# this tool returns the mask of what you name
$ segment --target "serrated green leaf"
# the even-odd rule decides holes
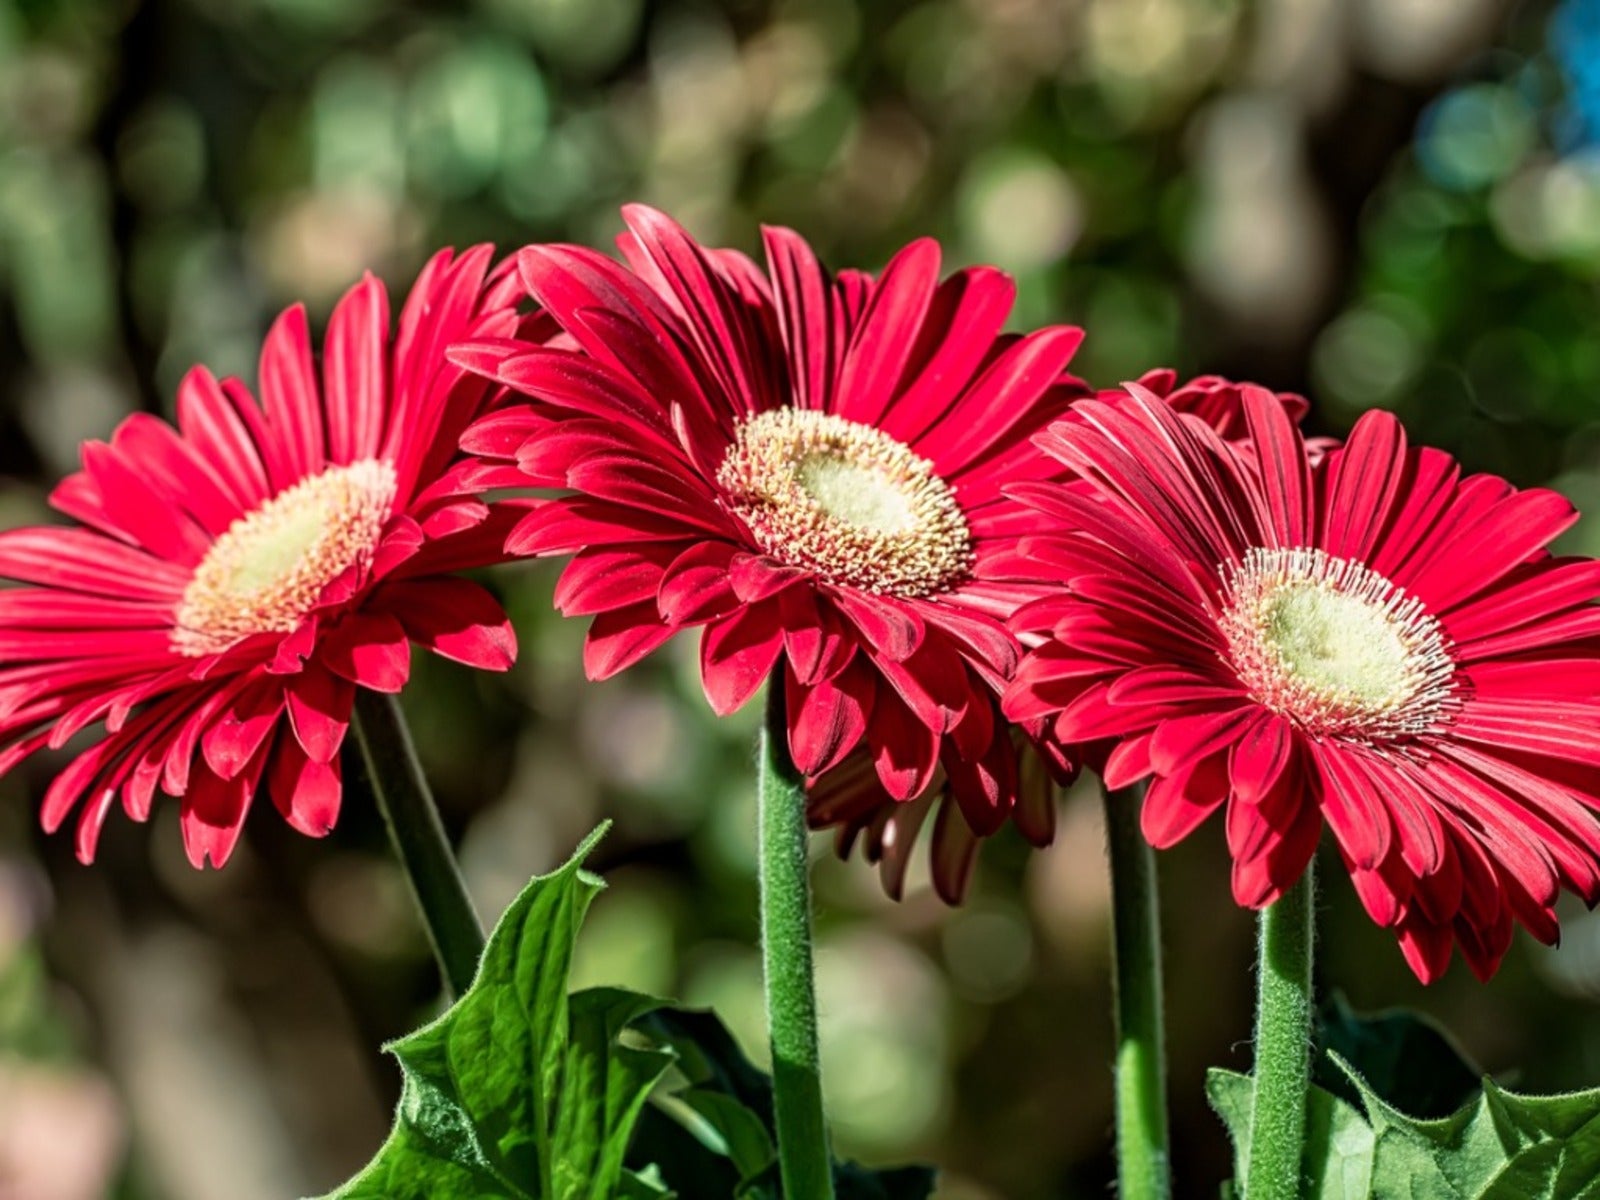
[[[1411,1014],[1392,1013],[1368,1020],[1345,1011],[1334,1016],[1345,1028],[1326,1040],[1318,1062],[1317,1080],[1338,1077],[1340,1095],[1314,1085],[1308,1098],[1308,1134],[1304,1167],[1308,1195],[1319,1200],[1600,1200],[1600,1089],[1554,1096],[1525,1096],[1505,1091],[1486,1078],[1477,1082],[1465,1103],[1448,1115],[1423,1117],[1403,1110],[1396,1099],[1427,1104],[1445,1088],[1459,1089],[1459,1079],[1417,1080],[1409,1076],[1432,1068],[1449,1077],[1462,1061],[1445,1035]],[[1208,1078],[1208,1094],[1234,1141],[1236,1178],[1247,1156],[1253,1084],[1249,1076],[1214,1070]],[[1334,1042],[1356,1050],[1373,1068],[1372,1076],[1328,1046]]]
[[[777,1153],[772,1135],[757,1115],[732,1096],[708,1089],[690,1089],[676,1094],[676,1098],[705,1120],[718,1136],[723,1152],[733,1164],[741,1179],[750,1179],[760,1174],[774,1161]]]
[[[1250,1143],[1250,1119],[1253,1109],[1253,1083],[1251,1077],[1220,1068],[1212,1068],[1207,1071],[1206,1088],[1208,1100],[1227,1130],[1234,1149],[1234,1179],[1241,1179],[1244,1174],[1244,1163],[1248,1160]]]
[[[694,1120],[705,1127],[698,1139],[686,1131],[676,1148],[687,1155],[710,1149],[738,1171],[734,1187],[693,1192],[677,1182],[676,1153],[660,1159],[669,1179],[685,1196],[732,1196],[739,1200],[780,1200],[770,1078],[751,1063],[720,1019],[713,1012],[662,1008],[640,1019],[637,1029],[678,1052],[677,1068],[692,1086],[672,1094],[673,1104],[688,1110]],[[836,1200],[925,1200],[934,1190],[936,1174],[931,1168],[917,1166],[873,1169],[851,1162],[834,1162]]]
[[[719,1017],[711,1011],[673,1008],[663,1008],[644,1017],[639,1023],[640,1030],[661,1044],[672,1047],[679,1053],[679,1068],[692,1084],[732,1097],[757,1116],[765,1128],[771,1128],[773,1121],[771,1079],[750,1061]]]
[[[554,1195],[575,1200],[607,1200],[621,1172],[628,1139],[650,1092],[677,1057],[669,1050],[622,1045],[617,1039],[635,1019],[662,1006],[661,1000],[613,988],[598,988],[574,994],[570,1000],[570,1039],[557,1107],[556,1144],[559,1148]]]
[[[406,1074],[394,1132],[367,1169],[333,1195],[340,1200],[499,1196],[512,1200],[609,1200],[623,1184],[623,1155],[635,1121],[648,1093],[675,1057],[670,1049],[618,1045],[618,1038],[631,1020],[660,1006],[661,1001],[613,989],[582,993],[568,1001],[567,980],[578,929],[601,882],[580,867],[605,829],[602,825],[561,869],[532,881],[509,907],[489,940],[472,987],[439,1019],[389,1045]],[[635,1190],[650,1177],[638,1174],[628,1186]]]
[[[627,1154],[627,1163],[636,1169],[650,1168],[658,1171],[666,1186],[680,1196],[688,1198],[734,1196],[740,1184],[740,1174],[726,1154],[722,1140],[707,1126],[697,1129],[668,1111],[677,1107],[676,1098],[669,1096],[643,1110]],[[699,1121],[691,1111],[689,1117]]]
[[[1378,1135],[1374,1195],[1379,1200],[1434,1194],[1476,1200],[1593,1200],[1600,1191],[1600,1089],[1552,1096],[1523,1096],[1505,1091],[1486,1078],[1478,1096],[1451,1116],[1436,1120],[1416,1120],[1392,1107],[1347,1064],[1340,1064],[1361,1090],[1368,1118]]]
[[[778,1197],[771,1080],[748,1060],[715,1014],[670,1008],[664,1001],[617,988],[597,988],[567,996],[568,974],[579,925],[602,882],[580,869],[603,827],[560,870],[529,883],[492,934],[472,988],[439,1019],[390,1045],[406,1074],[394,1131],[367,1169],[326,1200],[650,1200]],[[927,1200],[935,1175],[924,1167],[871,1170],[852,1164],[835,1164],[838,1200]],[[672,1067],[680,1087],[659,1087]],[[644,1107],[654,1092],[658,1107]]]
[[[1374,1134],[1359,1110],[1341,1098],[1314,1086],[1308,1100],[1306,1156],[1304,1162],[1304,1193],[1308,1200],[1366,1200],[1370,1195],[1374,1158]],[[1250,1122],[1253,1109],[1253,1079],[1249,1076],[1214,1068],[1207,1076],[1207,1096],[1228,1129],[1235,1148],[1235,1178],[1241,1177],[1249,1149]]]
[[[1335,994],[1318,1015],[1316,1085],[1355,1104],[1359,1097],[1343,1073],[1334,1067],[1329,1054],[1336,1054],[1354,1067],[1376,1093],[1392,1106],[1417,1118],[1440,1118],[1453,1113],[1477,1093],[1482,1072],[1471,1063],[1443,1029],[1424,1015],[1401,1009],[1374,1014],[1355,1014],[1342,995]]]
[[[937,1182],[935,1169],[923,1166],[912,1166],[892,1168],[868,1168],[853,1162],[835,1162],[833,1173],[836,1200],[927,1200],[932,1196]],[[736,1193],[735,1200],[783,1200],[777,1164],[773,1164],[757,1178],[746,1182]]]
[[[431,1197],[488,1197],[520,1200],[520,1193],[507,1188],[494,1174],[468,1168],[438,1156],[418,1139],[414,1131],[402,1124],[398,1124],[364,1171],[327,1196],[324,1200],[426,1200]]]

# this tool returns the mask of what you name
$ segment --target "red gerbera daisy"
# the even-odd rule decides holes
[[[926,239],[903,249],[876,279],[856,271],[829,277],[797,234],[766,229],[767,272],[739,254],[704,250],[663,214],[631,206],[622,265],[581,246],[532,246],[517,256],[523,283],[571,340],[563,349],[502,340],[456,350],[456,360],[526,395],[533,402],[485,417],[463,444],[489,461],[479,482],[505,484],[510,459],[524,484],[568,490],[524,519],[508,548],[521,556],[572,553],[556,601],[565,614],[595,614],[584,657],[592,679],[614,675],[686,628],[701,626],[704,693],[719,715],[738,709],[777,668],[786,691],[790,753],[812,786],[812,824],[840,826],[843,849],[863,830],[894,892],[911,840],[935,803],[935,884],[949,900],[961,894],[976,840],[1012,817],[1036,841],[1051,836],[1049,787],[1023,788],[1015,734],[999,717],[997,697],[1020,652],[1002,621],[1030,589],[988,575],[1034,520],[1000,493],[1002,481],[1044,478],[1060,470],[1030,439],[1086,389],[1064,372],[1083,335],[1077,328],[1051,327],[1021,338],[1000,333],[1015,291],[1003,272],[976,267],[939,282],[940,248]]]
[[[0,576],[32,586],[0,590],[0,771],[103,720],[106,734],[56,777],[43,800],[43,824],[53,831],[87,795],[77,826],[78,857],[89,861],[108,811],[119,798],[130,817],[145,819],[158,789],[180,799],[184,844],[194,865],[225,863],[261,781],[291,826],[316,837],[333,825],[342,795],[338,756],[357,686],[393,693],[407,680],[411,641],[475,666],[503,671],[514,660],[515,640],[496,600],[453,571],[503,558],[503,540],[526,504],[492,509],[455,486],[458,437],[493,392],[489,384],[445,362],[444,346],[466,337],[505,334],[517,327],[513,289],[484,283],[492,252],[485,245],[458,257],[444,251],[429,263],[410,294],[392,347],[387,294],[371,276],[347,293],[332,315],[319,380],[302,308],[286,310],[266,338],[260,362],[260,406],[243,383],[195,368],[177,393],[177,430],[148,414],[129,417],[106,442],[83,447],[83,469],[55,489],[52,505],[87,526],[14,529],[0,534]]]
[[[1061,593],[1018,611],[1014,626],[1048,636],[1020,667],[1004,706],[1014,718],[1045,721],[1063,744],[1098,743],[1110,787],[1151,779],[1142,812],[1144,833],[1156,847],[1171,846],[1224,806],[1236,900],[1251,907],[1269,904],[1303,873],[1326,820],[1370,916],[1395,930],[1411,968],[1426,982],[1446,969],[1454,940],[1480,978],[1492,974],[1508,947],[1514,919],[1547,943],[1558,934],[1553,904],[1563,884],[1593,903],[1600,894],[1599,702],[1595,697],[1600,563],[1550,557],[1543,548],[1575,519],[1569,502],[1549,490],[1518,491],[1493,476],[1465,477],[1443,452],[1408,448],[1399,422],[1381,411],[1364,415],[1346,444],[1314,464],[1280,404],[1259,388],[1244,391],[1248,441],[1229,444],[1134,385],[1121,405],[1088,400],[1040,439],[1046,448],[1093,487],[1090,495],[1028,484],[1015,490],[1055,527],[1023,549],[1059,572]]]

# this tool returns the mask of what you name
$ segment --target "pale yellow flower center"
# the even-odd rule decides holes
[[[1419,734],[1434,729],[1455,701],[1455,665],[1439,623],[1415,598],[1364,565],[1314,549],[1257,549],[1230,572],[1220,622],[1237,676],[1258,702],[1314,732],[1382,739]]]
[[[821,412],[786,408],[760,413],[743,423],[716,476],[732,511],[742,518],[765,551],[782,562],[811,570],[829,581],[902,598],[926,596],[958,584],[971,569],[972,549],[968,526],[951,488],[934,472],[932,464],[881,430]]]
[[[172,640],[174,649],[188,657],[219,653],[244,638],[264,632],[292,632],[316,604],[327,584],[351,567],[369,568],[395,497],[397,476],[389,463],[365,459],[346,466],[336,466],[300,481],[234,522],[215,542],[195,571],[178,606]]]

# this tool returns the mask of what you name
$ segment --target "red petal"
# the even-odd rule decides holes
[[[738,709],[758,690],[770,674],[783,648],[782,628],[777,621],[776,605],[768,604],[744,608],[707,626],[701,641],[701,668],[703,691],[717,715],[726,715]]]
[[[185,376],[179,387],[177,399],[177,414],[180,431],[201,458],[213,468],[232,502],[241,513],[251,511],[267,499],[271,493],[266,471],[250,433],[212,374],[203,367],[196,367]]]
[[[808,686],[801,683],[792,669],[785,673],[789,718],[789,742],[794,762],[802,774],[813,778],[834,767],[857,746],[867,730],[877,686],[871,672],[857,661],[834,678]]]
[[[399,693],[409,677],[410,645],[405,630],[396,618],[385,613],[351,615],[325,636],[318,650],[318,660],[331,670],[356,684],[378,692]]]
[[[1009,731],[1003,727],[997,727],[989,748],[980,756],[972,760],[947,752],[942,759],[949,779],[951,794],[974,832],[980,836],[987,836],[997,831],[1011,813],[1016,803],[1018,787],[1017,752]]]
[[[1234,794],[1246,804],[1254,803],[1270,793],[1290,763],[1294,747],[1293,734],[1287,720],[1271,715],[1265,715],[1243,732],[1233,746],[1230,761],[1230,773]]]
[[[268,788],[275,805],[291,827],[310,837],[322,837],[332,829],[340,812],[342,789],[340,761],[336,757],[326,763],[309,759],[294,743],[286,741],[275,751],[268,780]]]
[[[517,651],[516,637],[500,603],[489,591],[470,580],[444,577],[409,581],[386,586],[375,599],[374,605],[395,613],[410,640],[448,659],[485,670],[506,671],[515,663]]]
[[[260,389],[266,416],[287,449],[292,466],[301,477],[319,474],[325,465],[322,407],[312,360],[311,345],[304,306],[298,304],[284,311],[273,325],[263,345],[260,360]]]
[[[319,625],[317,616],[313,614],[302,621],[300,625],[280,642],[266,668],[271,674],[293,674],[302,670],[304,662],[315,650]]]
[[[925,238],[909,244],[895,255],[875,283],[869,305],[844,360],[833,400],[833,412],[866,425],[878,426],[893,402],[937,285],[941,254],[937,241]]]
[[[328,424],[328,458],[342,465],[375,455],[381,442],[389,388],[387,347],[389,328],[388,298],[382,284],[370,274],[341,298],[329,320],[323,358],[325,404]]]
[[[656,600],[662,619],[674,625],[700,622],[732,611],[739,604],[728,579],[728,567],[736,551],[732,545],[719,541],[697,542],[677,555],[661,577]]]
[[[1157,849],[1169,848],[1185,838],[1227,799],[1225,756],[1218,754],[1200,761],[1193,767],[1177,774],[1156,779],[1148,787],[1141,812],[1141,828],[1146,839]]]
[[[842,587],[833,593],[837,606],[862,634],[865,644],[889,658],[902,661],[914,653],[925,635],[925,625],[908,605]]]
[[[784,566],[764,555],[735,554],[730,562],[727,578],[739,600],[747,604],[759,603],[808,578],[807,573],[798,569]]]
[[[330,762],[337,756],[349,725],[354,696],[354,684],[314,664],[292,679],[286,689],[287,706],[295,739],[307,755],[316,762]]]
[[[938,761],[939,737],[914,715],[890,690],[880,689],[870,717],[868,736],[880,781],[893,800],[908,801],[920,794],[931,782]]]
[[[961,903],[969,886],[978,846],[977,838],[966,822],[959,805],[943,803],[936,818],[931,850],[932,877],[936,892],[947,904],[956,905]]]
[[[590,625],[584,648],[584,664],[587,677],[596,681],[605,679],[632,665],[666,642],[676,631],[676,627],[662,623],[653,601],[599,614]]]
[[[223,780],[202,763],[196,765],[182,798],[180,826],[188,858],[195,868],[203,869],[208,861],[216,868],[224,866],[236,845],[247,812],[259,768],[244,772],[231,780]]]
[[[1254,705],[1173,718],[1161,722],[1155,731],[1151,748],[1152,763],[1161,775],[1170,775],[1201,759],[1227,747],[1239,737],[1258,712]]]
[[[1150,775],[1153,771],[1149,755],[1150,738],[1146,735],[1132,737],[1119,741],[1108,756],[1102,775],[1106,787],[1115,790],[1127,788]]]
[[[1400,946],[1407,963],[1420,981],[1426,985],[1437,981],[1448,969],[1453,943],[1451,927],[1432,924],[1419,917],[1406,920],[1397,931]]]
[[[1392,839],[1392,821],[1369,776],[1347,761],[1346,752],[1325,743],[1310,754],[1321,777],[1320,804],[1328,823],[1346,856],[1357,868],[1374,869],[1386,858]]]
[[[202,737],[201,749],[207,763],[218,776],[224,779],[232,779],[244,769],[274,730],[284,705],[282,685],[273,679],[246,689],[212,722]]]

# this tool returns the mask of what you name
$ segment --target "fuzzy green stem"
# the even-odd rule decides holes
[[[1254,1097],[1244,1188],[1245,1200],[1294,1200],[1301,1195],[1301,1171],[1309,1087],[1313,1007],[1312,984],[1315,884],[1312,864],[1308,865],[1302,878],[1260,917],[1257,1012],[1255,1034]]]
[[[831,1200],[833,1193],[831,1162],[822,1099],[814,977],[804,784],[788,750],[784,681],[779,676],[769,682],[759,761],[759,831],[762,946],[767,1009],[773,1064],[774,1102],[784,1200]]]
[[[483,928],[468,893],[415,750],[403,713],[395,697],[358,687],[352,723],[363,754],[368,780],[420,910],[450,998],[458,997],[470,987],[485,945]]]
[[[1158,882],[1154,853],[1139,829],[1139,789],[1103,790],[1112,890],[1114,1001],[1117,1046],[1115,1096],[1119,1196],[1124,1200],[1168,1200],[1170,1183]]]

